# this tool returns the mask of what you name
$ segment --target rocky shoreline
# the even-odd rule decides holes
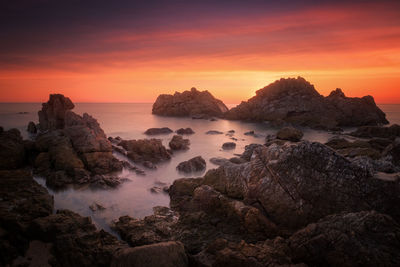
[[[61,95],[52,95],[39,112],[39,125],[30,122],[28,128],[33,140],[23,140],[19,131],[0,129],[0,265],[11,266],[110,266],[400,266],[400,126],[363,126],[348,134],[339,134],[324,144],[302,140],[304,134],[296,127],[283,127],[274,135],[266,136],[264,144],[249,144],[243,153],[230,159],[214,158],[209,160],[220,167],[208,170],[202,177],[176,179],[169,188],[164,184],[160,190],[168,192],[170,199],[170,207],[154,207],[154,214],[141,219],[124,216],[116,220],[111,226],[119,235],[122,241],[104,230],[98,230],[89,218],[68,210],[54,211],[54,200],[47,190],[33,179],[33,173],[45,177],[47,186],[54,189],[89,186],[103,190],[120,186],[125,181],[118,176],[123,168],[143,175],[141,168],[154,169],[159,163],[170,160],[176,151],[190,151],[190,141],[182,136],[194,134],[192,128],[180,129],[172,136],[167,149],[157,138],[130,140],[106,136],[96,119],[86,113],[81,116],[71,111],[75,107],[70,99]],[[373,107],[371,100],[347,99],[338,90],[327,98],[338,98],[347,103],[361,105],[367,100],[370,109],[362,111],[370,114],[367,125],[385,123],[385,117]],[[207,162],[200,155],[177,165],[178,171],[198,173],[204,171]],[[172,134],[173,130],[165,127],[148,129],[147,135]],[[347,125],[334,116],[336,121],[327,128]],[[234,149],[235,142],[222,144],[221,149]],[[118,160],[113,153],[120,153],[127,161]],[[292,81],[285,81],[273,86],[281,87],[281,83],[292,85]],[[223,111],[209,116],[223,116]],[[211,130],[208,134],[224,134]],[[233,138],[234,130],[226,133]],[[306,85],[313,96],[312,86]],[[201,95],[198,91],[192,90],[192,94]],[[293,83],[305,84],[299,79]],[[201,114],[197,111],[188,115]]]

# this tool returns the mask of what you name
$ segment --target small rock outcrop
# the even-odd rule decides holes
[[[37,132],[37,127],[35,123],[31,121],[28,123],[27,129],[28,133],[32,134],[36,134]]]
[[[173,150],[185,150],[189,149],[190,142],[189,139],[185,139],[180,135],[174,135],[170,142],[169,143],[169,147]]]
[[[206,162],[201,156],[197,156],[187,161],[182,162],[178,164],[179,165],[175,168],[179,171],[187,173],[203,171],[206,167]]]
[[[196,133],[190,128],[181,128],[177,130],[176,133],[182,135],[188,135]]]
[[[205,133],[208,135],[218,135],[223,134],[223,132],[215,130],[210,130]]]
[[[173,132],[170,128],[166,127],[161,127],[163,128],[151,128],[147,129],[144,133],[147,135],[153,135],[168,134]]]
[[[185,91],[181,93],[176,92],[174,95],[163,94],[159,96],[154,104],[153,103],[152,113],[157,115],[170,116],[191,116],[200,114],[210,116],[222,116],[222,114],[228,110],[228,109],[222,101],[215,98],[207,91],[199,91],[195,88],[193,88],[189,91]]]
[[[139,139],[137,140],[122,140],[118,145],[124,148],[127,152],[127,156],[133,161],[138,163],[142,163],[148,161],[153,163],[157,163],[171,159],[171,155],[163,145],[160,139]]]
[[[257,91],[254,97],[232,109],[225,113],[225,118],[237,120],[268,121],[277,124],[282,124],[282,122],[317,128],[330,129],[343,126],[351,126],[374,125],[387,124],[386,116],[375,104],[373,97],[367,96],[360,98],[354,98],[346,97],[340,89],[337,89],[327,97],[324,97],[315,90],[314,86],[303,78],[299,77],[295,78],[281,79]]]
[[[236,143],[232,142],[227,142],[223,144],[222,147],[223,150],[228,150],[235,149],[236,147]]]
[[[60,94],[51,94],[48,102],[42,104],[42,109],[38,112],[39,120],[39,127],[41,131],[45,131],[50,130],[48,131],[59,129],[63,129],[65,124],[65,116],[66,112],[73,109],[74,105],[70,99]]]
[[[277,136],[278,139],[291,141],[293,142],[297,142],[301,140],[303,136],[303,132],[295,128],[291,127],[285,127],[278,131],[276,136]]]

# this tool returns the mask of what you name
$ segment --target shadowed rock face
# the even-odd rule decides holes
[[[163,94],[159,96],[154,104],[153,103],[152,113],[157,115],[172,116],[188,116],[197,115],[201,114],[211,116],[220,116],[228,110],[228,109],[222,101],[215,98],[207,91],[199,91],[195,88],[193,88],[189,91],[185,91],[181,93],[177,92],[173,95]]]
[[[61,129],[64,128],[65,121],[65,115],[66,111],[73,109],[74,105],[70,99],[60,94],[51,94],[48,102],[42,104],[42,110],[38,111],[39,119],[39,125],[41,131]]]
[[[228,111],[225,115],[226,119],[279,122],[285,122],[304,126],[326,128],[332,128],[340,126],[349,126],[376,125],[388,123],[383,112],[376,105],[372,96],[367,96],[360,98],[352,98],[346,97],[340,89],[333,91],[328,97],[324,97],[315,90],[314,86],[303,78],[300,77],[296,78],[281,79],[257,91],[255,96],[247,101]]]
[[[1,127],[0,132],[0,169],[15,169],[22,166],[25,160],[25,152],[24,143],[21,135],[18,129],[11,129],[5,132]]]

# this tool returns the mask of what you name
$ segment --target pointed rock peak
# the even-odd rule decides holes
[[[332,91],[329,96],[330,97],[337,97],[344,98],[346,97],[342,90],[340,88],[336,88],[338,89]]]
[[[198,92],[198,90],[194,87],[191,88],[191,92],[195,93],[193,92]]]
[[[73,102],[67,97],[61,94],[50,94],[48,102],[42,104],[42,109],[38,113],[39,117],[40,129],[42,131],[50,130],[63,129],[65,124],[65,113],[70,110],[74,108]]]
[[[298,76],[300,77],[294,78],[282,78],[278,80],[261,89],[256,92],[257,96],[269,97],[273,97],[283,95],[293,94],[302,95],[317,96],[321,96],[315,89],[313,85],[302,77]]]

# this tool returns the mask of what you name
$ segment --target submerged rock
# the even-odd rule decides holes
[[[206,134],[211,135],[216,135],[223,134],[223,132],[215,130],[209,130],[211,131],[207,131]]]
[[[236,147],[236,143],[232,142],[227,142],[222,145],[222,149],[227,150],[235,149]]]
[[[169,147],[173,150],[185,150],[189,149],[190,142],[189,139],[184,139],[182,136],[178,135],[174,135],[170,142],[169,143]]]
[[[176,133],[182,135],[188,135],[196,133],[190,128],[181,128],[177,130]]]
[[[177,169],[178,170],[182,172],[188,173],[192,172],[196,172],[203,171],[206,167],[206,163],[204,159],[200,156],[198,156],[186,161],[182,162],[178,164]]]
[[[151,128],[147,129],[144,133],[147,135],[153,135],[168,134],[173,132],[170,128],[166,127],[162,127],[164,128]]]
[[[327,97],[323,97],[315,90],[314,86],[303,78],[299,77],[295,78],[281,79],[257,91],[254,97],[227,111],[224,116],[228,119],[278,122],[280,125],[283,122],[299,125],[327,129],[344,126],[378,125],[388,123],[383,112],[376,105],[372,96],[367,96],[360,98],[354,98],[346,97],[340,89],[337,89]]]
[[[200,92],[195,88],[193,88],[189,91],[185,91],[182,93],[177,92],[173,95],[167,95],[165,94],[159,95],[155,103],[153,104],[152,113],[157,115],[172,116],[190,116],[198,114],[204,114],[210,116],[220,116],[228,110],[228,109],[221,100],[215,99],[208,91],[204,91]]]

